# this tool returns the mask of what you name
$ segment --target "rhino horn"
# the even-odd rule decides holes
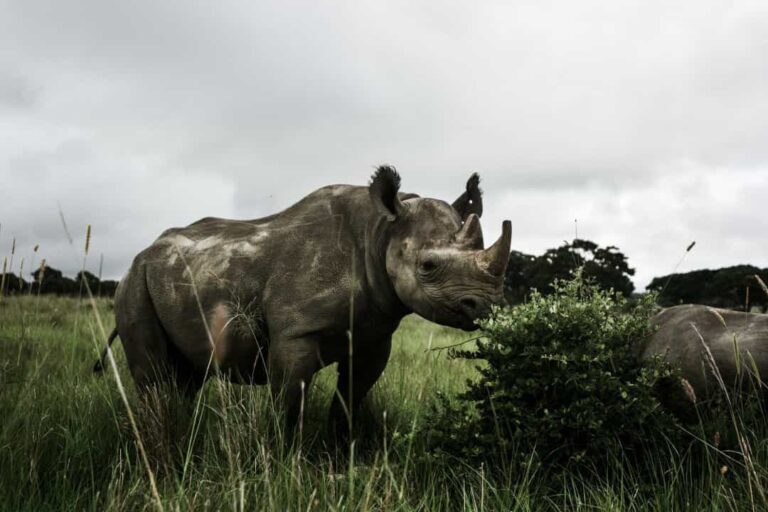
[[[503,276],[508,262],[511,245],[512,229],[510,220],[504,220],[502,226],[502,233],[498,240],[489,248],[479,252],[477,256],[477,260],[478,264],[482,269],[495,276]]]
[[[477,214],[471,213],[467,218],[463,225],[455,235],[455,239],[456,243],[464,247],[468,247],[474,249],[483,249],[483,236],[479,218]]]

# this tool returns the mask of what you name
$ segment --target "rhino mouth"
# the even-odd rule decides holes
[[[456,320],[456,327],[460,328],[466,331],[472,331],[478,329],[480,326],[476,322],[480,317],[466,312],[462,308],[457,306],[448,308]]]
[[[482,302],[482,299],[472,296],[475,300],[470,304],[466,297],[462,299],[449,301],[440,300],[427,294],[428,303],[430,304],[431,313],[427,318],[438,323],[467,331],[473,331],[481,327],[475,322],[484,317],[489,312],[482,308],[477,308],[477,301]]]

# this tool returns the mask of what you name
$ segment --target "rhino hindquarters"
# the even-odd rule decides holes
[[[143,266],[139,267],[138,273],[135,264],[122,284],[116,302],[118,330],[121,338],[129,368],[139,391],[143,391],[154,386],[166,384],[176,385],[178,390],[191,397],[200,389],[204,380],[170,340],[158,317],[146,286]]]

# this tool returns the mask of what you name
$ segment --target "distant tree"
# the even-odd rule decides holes
[[[505,283],[505,291],[508,302],[515,304],[523,302],[531,289],[536,289],[545,296],[553,291],[553,284],[556,279],[565,280],[571,279],[575,270],[583,266],[583,277],[593,281],[602,289],[613,289],[626,297],[630,296],[634,290],[634,286],[630,278],[636,271],[628,265],[626,256],[614,246],[602,248],[590,240],[576,239],[557,248],[547,250],[543,255],[534,257],[514,250],[510,256]]]
[[[701,298],[706,295],[703,289],[716,271],[704,269],[680,274],[672,274],[654,278],[645,289],[659,292],[659,303],[664,307],[682,303],[701,303]]]
[[[63,272],[51,267],[45,267],[42,271],[42,280],[40,274],[42,269],[38,269],[31,273],[33,280],[33,291],[44,294],[73,295],[77,292],[77,284],[73,279],[63,276]]]
[[[82,271],[77,274],[75,281],[79,294],[80,284],[81,280],[83,280],[83,284],[87,283],[91,293],[95,296],[113,297],[119,281],[109,280],[104,280],[100,281],[97,276],[87,271]],[[88,296],[85,286],[83,286],[83,295]]]
[[[117,288],[119,281],[111,280],[102,280],[98,291],[102,297],[113,297]]]
[[[79,295],[82,291],[82,295],[86,297],[88,296],[88,289],[95,297],[98,293],[99,287],[99,279],[93,273],[86,271],[81,271],[76,274],[75,280],[77,292]]]
[[[747,305],[747,288],[750,288],[749,299],[749,306],[756,306],[765,310],[768,305],[768,298],[753,276],[758,275],[764,281],[768,280],[768,269],[763,269],[750,265],[738,265],[713,270],[707,269],[698,270],[685,273],[673,274],[654,278],[647,287],[648,290],[659,292],[659,304],[666,307],[682,303],[694,303],[732,309],[744,309]]]
[[[26,290],[27,284],[23,278],[19,277],[12,273],[6,273],[4,277],[0,276],[0,283],[4,284],[0,293],[5,296],[18,294]]]
[[[529,292],[530,287],[528,274],[536,258],[535,256],[513,250],[510,255],[505,277],[504,288],[505,297],[509,303],[513,304],[522,303]]]
[[[100,281],[97,276],[87,271],[81,271],[77,273],[74,280],[63,275],[60,270],[45,266],[41,277],[41,268],[30,273],[32,280],[28,282],[12,273],[6,272],[4,278],[0,279],[2,283],[2,294],[6,296],[31,291],[35,294],[51,294],[73,296],[78,296],[82,290],[83,296],[87,298],[86,283],[94,296],[113,297],[120,282],[112,280],[106,280]]]

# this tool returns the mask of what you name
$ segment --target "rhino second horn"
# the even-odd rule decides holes
[[[480,252],[477,257],[478,264],[482,269],[495,276],[503,276],[508,262],[510,252],[512,231],[511,226],[511,221],[505,220],[502,225],[502,233],[498,240],[489,248]]]
[[[463,225],[455,236],[456,241],[459,245],[475,249],[483,249],[483,237],[479,217],[477,214],[472,213],[467,218]]]

